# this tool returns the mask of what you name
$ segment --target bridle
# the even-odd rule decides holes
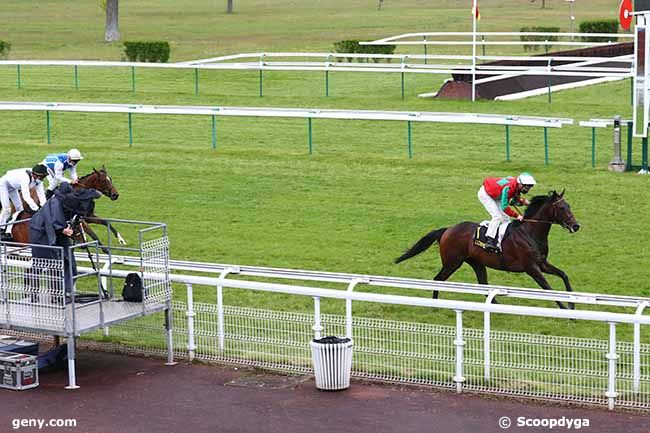
[[[562,221],[559,222],[557,221],[544,220],[525,218],[521,222],[541,223],[550,224],[555,224],[559,225],[568,230],[571,231],[571,229],[568,224],[569,216]],[[557,214],[557,204],[565,200],[561,197],[551,204],[553,211],[553,218],[555,218]]]
[[[80,181],[77,181],[77,185],[79,185],[83,188],[90,189],[94,189],[98,190],[95,188],[93,188],[84,183]],[[110,188],[103,191],[99,190],[98,191],[103,195],[110,198],[110,194],[111,194]],[[95,173],[91,173],[90,175],[85,176],[83,177],[88,177]]]

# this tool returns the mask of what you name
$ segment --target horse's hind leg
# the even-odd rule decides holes
[[[479,284],[488,285],[487,270],[486,266],[473,260],[470,259],[465,261],[471,266],[475,273]],[[498,304],[495,296],[492,300],[492,304]]]
[[[463,262],[461,260],[460,262],[446,263],[443,266],[443,267],[434,278],[435,281],[445,281],[461,266]],[[438,292],[436,289],[433,293],[433,299],[438,299]]]

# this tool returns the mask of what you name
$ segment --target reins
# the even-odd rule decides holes
[[[521,222],[541,223],[550,224],[555,224],[560,225],[564,228],[564,224],[560,222],[551,221],[543,220],[528,218],[524,218]],[[561,201],[565,199],[561,198],[550,205],[554,206]],[[516,205],[512,205],[519,213],[523,215],[523,214],[520,210]]]

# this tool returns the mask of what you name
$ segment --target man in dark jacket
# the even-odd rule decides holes
[[[67,294],[71,293],[73,285],[73,275],[76,275],[76,263],[73,255],[69,254],[71,242],[74,231],[71,223],[75,216],[86,217],[94,211],[94,200],[102,195],[94,189],[73,189],[68,183],[64,183],[55,190],[53,197],[32,216],[29,225],[30,243],[38,245],[63,247],[64,260],[65,290]],[[49,248],[40,248],[32,245],[32,258],[59,259],[60,250]],[[72,265],[72,274],[70,274],[70,265]]]

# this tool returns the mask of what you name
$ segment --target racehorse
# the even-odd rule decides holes
[[[572,291],[569,279],[565,272],[548,262],[548,235],[553,224],[558,224],[573,234],[581,228],[564,197],[564,191],[559,194],[553,190],[548,195],[534,196],[525,213],[523,222],[513,221],[510,226],[509,233],[502,241],[502,254],[489,252],[474,244],[473,238],[479,224],[470,222],[463,222],[451,227],[436,229],[427,234],[394,262],[399,263],[424,251],[436,242],[440,244],[440,255],[443,267],[433,279],[437,281],[445,281],[465,262],[473,268],[479,284],[488,284],[486,267],[511,272],[526,273],[536,281],[543,289],[552,290],[543,273],[559,276],[563,281],[567,291]],[[438,292],[434,290],[433,297],[438,298]],[[561,308],[565,308],[561,302],[557,302]],[[574,308],[571,303],[568,308]]]
[[[111,178],[108,174],[106,169],[103,165],[99,170],[93,168],[93,172],[80,178],[77,183],[72,185],[73,189],[83,188],[94,189],[98,191],[109,198],[113,201],[119,199],[119,193],[113,184]],[[127,243],[113,225],[109,225],[107,221],[98,217],[93,213],[91,216],[85,217],[81,223],[82,232],[86,233],[94,240],[100,241],[98,237],[92,229],[88,225],[88,223],[97,224],[108,226],[121,245],[125,245]],[[23,243],[29,243],[29,225],[27,221],[31,216],[30,212],[22,211],[17,218],[18,222],[13,225],[12,230],[12,234],[14,242]]]

